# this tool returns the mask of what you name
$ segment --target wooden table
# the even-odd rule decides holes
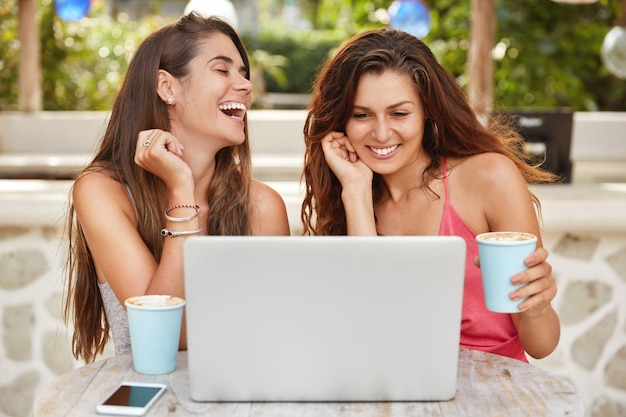
[[[534,417],[551,416],[583,417],[585,413],[583,402],[573,386],[565,380],[538,367],[509,358],[477,351],[461,349],[459,358],[457,392],[454,400],[441,402],[347,403],[195,403],[189,397],[186,352],[179,352],[176,372],[154,376],[138,374],[133,370],[131,355],[123,355],[96,362],[62,375],[44,388],[38,395],[34,404],[33,417],[52,416],[58,417],[73,416],[81,417],[96,416],[95,406],[105,399],[122,381],[162,382],[168,384],[168,391],[148,410],[147,416],[270,416],[274,417],[287,416],[434,416],[495,416],[510,417],[530,416]]]

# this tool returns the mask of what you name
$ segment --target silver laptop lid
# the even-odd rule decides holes
[[[447,400],[455,395],[465,261],[465,242],[460,237],[240,237],[201,236],[188,238],[184,246],[184,263],[190,394],[195,401],[398,401]]]

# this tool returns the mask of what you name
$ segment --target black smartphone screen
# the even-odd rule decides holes
[[[150,401],[162,388],[158,387],[141,386],[121,385],[104,403],[104,405],[138,407],[145,407]]]

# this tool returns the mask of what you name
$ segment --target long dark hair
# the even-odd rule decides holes
[[[301,218],[306,234],[333,235],[347,234],[345,212],[341,198],[341,185],[325,161],[320,141],[331,131],[345,132],[345,127],[352,112],[354,99],[360,78],[367,73],[380,74],[386,70],[409,75],[414,83],[415,89],[423,104],[428,120],[425,124],[423,139],[423,148],[430,157],[431,162],[423,174],[423,181],[426,185],[440,170],[443,156],[463,157],[486,152],[496,152],[507,156],[516,163],[527,182],[549,182],[554,180],[555,176],[527,163],[524,159],[521,146],[523,139],[506,121],[493,119],[487,128],[480,122],[472,109],[464,92],[453,77],[441,66],[428,46],[412,35],[392,28],[384,28],[358,34],[344,43],[336,53],[322,68],[314,84],[308,114],[304,128],[305,160],[302,176],[305,183],[305,197],[302,205]],[[380,197],[381,176],[374,174],[373,193],[375,201]],[[539,201],[532,195],[534,203],[539,207]]]
[[[179,79],[188,75],[188,63],[198,54],[199,43],[217,33],[223,33],[232,40],[242,57],[246,70],[246,79],[250,78],[248,55],[240,38],[231,26],[217,17],[204,18],[192,13],[182,17],[175,23],[156,30],[141,43],[129,66],[123,83],[113,106],[108,125],[95,156],[84,172],[98,171],[125,185],[133,198],[137,212],[137,230],[157,261],[160,261],[163,245],[160,229],[165,222],[163,208],[167,202],[167,188],[161,179],[138,166],[134,161],[136,143],[139,132],[148,129],[171,130],[167,106],[159,97],[156,90],[158,70],[163,69]],[[76,358],[82,357],[87,362],[93,361],[98,353],[102,352],[109,338],[109,326],[99,292],[94,264],[80,224],[70,201],[67,229],[69,249],[64,317],[66,322],[73,320],[72,350]],[[246,116],[245,139],[242,144],[222,149],[216,155],[216,167],[208,192],[208,200],[211,216],[203,229],[214,235],[245,235],[250,233],[249,220],[249,191],[251,180],[251,159]]]

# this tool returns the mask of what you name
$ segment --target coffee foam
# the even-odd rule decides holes
[[[492,232],[488,233],[485,233],[478,236],[479,239],[485,241],[522,241],[535,239],[535,236],[531,234],[522,232]]]
[[[144,296],[140,296],[132,297],[127,300],[127,303],[131,304],[138,307],[170,307],[182,304],[184,301],[183,299],[178,297],[167,295],[146,295]]]

